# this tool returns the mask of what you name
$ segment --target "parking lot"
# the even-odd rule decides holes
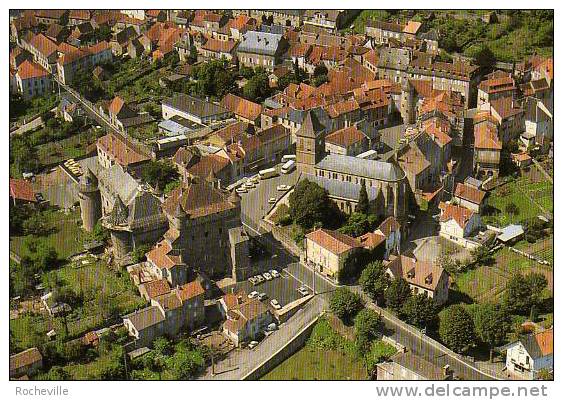
[[[281,276],[273,279],[269,281],[265,281],[256,285],[252,285],[248,280],[236,284],[229,287],[225,288],[225,292],[236,292],[240,290],[244,290],[248,294],[254,291],[261,293],[265,293],[268,297],[263,301],[269,305],[270,299],[276,299],[282,307],[294,301],[303,297],[297,290],[303,283],[291,275],[285,270],[278,270]],[[312,293],[312,289],[308,287],[309,292]]]
[[[277,188],[280,185],[295,185],[299,176],[296,170],[287,175],[281,173],[277,176],[259,181],[257,185],[246,193],[240,194],[241,198],[241,209],[243,221],[253,226],[258,225],[263,216],[268,212],[273,205],[268,202],[269,198],[274,198],[278,201],[287,191],[278,191]],[[279,172],[281,165],[276,166]]]

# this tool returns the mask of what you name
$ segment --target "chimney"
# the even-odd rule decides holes
[[[447,364],[442,367],[442,374],[445,379],[450,378],[452,374],[452,370],[451,372],[449,364]]]

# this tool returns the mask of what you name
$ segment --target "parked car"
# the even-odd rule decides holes
[[[302,286],[297,289],[297,291],[303,296],[307,296],[309,293],[308,288],[306,286]]]
[[[265,293],[263,292],[259,294],[257,298],[261,301],[262,301],[268,298],[268,295]]]
[[[275,197],[272,197],[268,199],[268,203],[271,204],[277,203],[275,202],[277,201]]]
[[[251,349],[255,348],[258,344],[258,342],[256,341],[251,341],[248,346],[249,349]]]
[[[273,269],[272,268],[269,272],[270,274],[273,278],[277,278],[281,276],[279,272],[277,270]]]
[[[267,326],[266,331],[273,331],[277,329],[277,325],[275,323],[271,323]]]
[[[255,183],[251,181],[247,181],[244,185],[245,187],[251,189],[249,188],[253,188],[255,187]]]
[[[278,191],[286,191],[290,189],[292,187],[289,185],[281,184],[283,185],[278,185],[277,188]]]
[[[248,293],[248,298],[251,299],[255,298],[255,297],[259,296],[259,293],[256,291],[252,291],[249,295]]]
[[[257,279],[256,281],[255,277],[251,277],[248,279],[251,284],[254,285],[257,283]]]
[[[265,281],[264,277],[261,275],[256,275],[255,277],[258,283],[261,283]]]
[[[246,193],[249,191],[245,188],[247,187],[242,186],[242,187],[236,189],[236,193],[239,194]]]
[[[263,274],[264,279],[266,279],[268,281],[272,280],[274,278],[270,275],[271,274],[267,272]]]
[[[271,306],[275,309],[278,310],[282,308],[278,301],[276,299],[272,299],[270,302]]]

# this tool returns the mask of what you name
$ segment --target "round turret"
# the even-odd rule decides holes
[[[100,192],[98,186],[98,180],[88,167],[85,172],[81,177],[79,181],[79,194],[78,194],[81,211],[81,216],[83,224],[83,228],[88,232],[92,232],[96,224],[102,215],[101,198]]]

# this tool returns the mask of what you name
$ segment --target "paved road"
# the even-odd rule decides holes
[[[208,380],[240,380],[271,357],[270,356],[282,348],[300,331],[314,320],[326,307],[326,298],[323,296],[315,296],[300,310],[286,322],[280,326],[278,330],[260,342],[258,346],[251,350],[247,349],[236,349],[231,352],[226,359],[216,363],[214,376],[212,370],[210,366],[205,374],[197,379]]]
[[[294,170],[291,174],[284,174],[260,181],[258,185],[247,193],[241,194],[241,210],[243,222],[247,223],[250,225],[254,224],[254,227],[259,226],[261,219],[265,216],[272,206],[268,201],[272,197],[278,199],[287,192],[278,191],[277,186],[282,184],[289,185],[294,185],[297,181],[299,174]],[[275,166],[279,170],[282,164]]]
[[[117,133],[117,134],[122,135],[122,133],[113,125],[109,121],[106,117],[99,113],[95,106],[89,101],[81,96],[78,92],[67,85],[60,83],[56,75],[52,75],[55,81],[59,84],[61,89],[68,93],[73,100],[81,104],[83,109],[87,113],[89,117],[96,121],[102,126]]]

